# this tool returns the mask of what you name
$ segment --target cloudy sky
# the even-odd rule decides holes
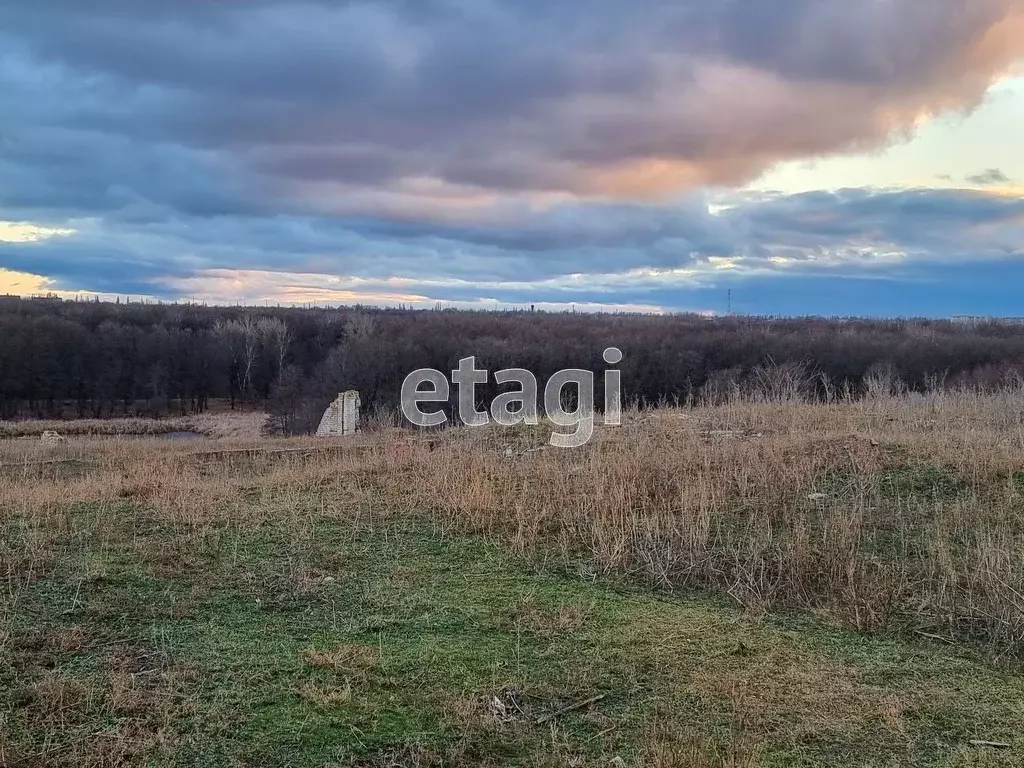
[[[806,315],[1024,315],[1024,0],[218,0],[0,0],[0,293],[126,296],[213,302],[562,307],[620,310],[725,312],[730,291],[735,312]]]

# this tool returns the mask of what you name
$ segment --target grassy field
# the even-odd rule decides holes
[[[544,430],[462,430],[423,436],[397,431],[343,441],[224,439],[181,444],[157,440],[73,439],[55,447],[20,440],[0,444],[0,765],[449,766],[1012,766],[1024,764],[1024,540],[1024,396],[957,395],[825,405],[762,403],[632,414],[625,427],[604,429],[584,450],[544,449]]]
[[[220,412],[158,419],[136,418],[0,421],[0,439],[18,439],[39,438],[46,432],[53,431],[62,436],[106,437],[155,436],[185,432],[192,432],[214,438],[258,438],[267,419],[266,414],[259,412]]]

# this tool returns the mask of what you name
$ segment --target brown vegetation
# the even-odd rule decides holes
[[[429,515],[446,529],[484,533],[519,550],[588,573],[626,576],[668,588],[699,586],[727,595],[756,615],[780,606],[808,611],[857,630],[914,632],[951,641],[982,640],[1001,653],[1020,653],[1024,645],[1024,400],[1019,391],[988,395],[952,393],[825,404],[734,402],[696,410],[666,409],[629,414],[624,427],[602,427],[588,446],[578,450],[547,449],[545,428],[451,430],[429,438],[397,429],[354,440],[352,450],[274,451],[322,444],[286,438],[259,444],[270,451],[205,454],[194,445],[70,441],[57,447],[12,442],[1,447],[0,507],[21,514],[21,539],[0,552],[10,588],[52,566],[72,509],[85,501],[99,505],[97,520],[114,537],[131,535],[101,511],[129,501],[143,505],[150,517],[188,525],[192,535],[177,542],[182,551],[147,553],[154,567],[186,569],[205,538],[217,536],[218,524],[286,516],[301,529],[313,529],[319,516]],[[220,442],[217,447],[251,448],[252,441]]]
[[[33,438],[39,437],[48,432],[55,432],[63,436],[106,437],[137,436],[156,436],[174,433],[191,433],[216,438],[257,438],[263,433],[267,418],[266,413],[237,411],[229,412],[196,414],[188,417],[156,419],[134,418],[0,421],[0,439]]]

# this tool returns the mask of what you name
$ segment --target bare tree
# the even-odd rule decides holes
[[[239,323],[241,329],[243,341],[243,392],[248,396],[252,390],[252,372],[259,352],[260,332],[258,321],[250,314],[246,314]]]
[[[285,320],[278,318],[262,318],[258,321],[260,333],[266,346],[272,355],[275,363],[275,379],[279,380],[284,371],[289,350],[293,337],[291,329]]]
[[[239,320],[218,321],[214,329],[228,350],[230,363],[230,377],[232,385],[232,407],[234,404],[234,395],[236,390],[246,397],[252,392],[252,374],[259,350],[260,333],[256,319],[249,313]]]

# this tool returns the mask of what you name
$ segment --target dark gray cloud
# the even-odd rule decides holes
[[[76,228],[75,238],[0,247],[0,265],[94,285],[101,275],[143,282],[215,268],[286,269],[355,275],[404,275],[506,278],[685,267],[723,256],[762,261],[782,251],[807,258],[844,242],[948,252],[964,233],[990,224],[978,247],[998,251],[1007,230],[1007,210],[988,197],[935,198],[924,192],[891,197],[869,192],[763,200],[712,216],[698,187],[741,184],[778,161],[882,144],[924,113],[971,106],[1024,50],[1024,18],[1019,0],[890,0],[866,4],[837,0],[562,0],[231,0],[40,0],[28,3],[0,0],[0,218]]]
[[[1024,46],[997,43],[988,33],[1020,22],[1017,0],[895,0],[867,5],[839,0],[691,0],[524,2],[489,0],[335,2],[300,0],[71,3],[49,1],[5,8],[2,78],[15,138],[43,127],[87,131],[145,146],[178,147],[202,166],[202,152],[221,152],[227,165],[300,184],[309,177],[359,185],[389,185],[405,177],[431,176],[448,182],[501,190],[642,191],[651,186],[629,165],[655,160],[677,164],[655,187],[743,181],[775,161],[885,140],[893,130],[910,125],[921,110],[971,104]]]
[[[381,218],[205,216],[159,219],[82,220],[76,235],[25,243],[0,243],[0,266],[55,278],[63,288],[170,296],[182,295],[183,281],[236,270],[342,277],[347,280],[383,281],[400,276],[421,283],[461,284],[463,294],[490,284],[557,284],[557,290],[606,290],[639,285],[654,288],[663,278],[648,273],[674,272],[702,283],[714,279],[716,262],[728,261],[739,275],[779,271],[841,275],[893,275],[942,263],[997,262],[1024,255],[1024,200],[968,191],[934,190],[883,191],[855,189],[782,196],[740,195],[731,206],[712,215],[704,198],[696,195],[671,204],[573,203],[538,211],[516,206],[492,211],[489,225],[390,220]],[[575,273],[583,277],[567,282],[562,278]]]
[[[925,189],[896,191],[853,189],[831,193],[817,192],[775,198],[737,207],[729,215],[736,227],[746,233],[752,246],[761,253],[817,262],[825,266],[841,266],[841,262],[857,262],[876,269],[891,270],[900,263],[929,264],[1001,259],[1024,254],[1024,199],[1004,197],[970,191]]]
[[[1011,179],[998,168],[992,168],[980,173],[967,177],[966,181],[972,184],[980,186],[991,186],[1011,183]]]

